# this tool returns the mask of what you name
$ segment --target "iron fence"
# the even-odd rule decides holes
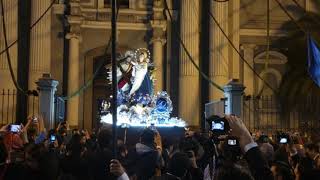
[[[7,124],[15,122],[16,102],[15,103],[16,99],[17,93],[16,95],[16,90],[4,89],[2,89],[1,94],[1,99],[0,97],[1,104],[0,102],[1,108],[1,124]]]
[[[16,117],[16,108],[17,90],[15,89],[2,89],[0,95],[0,123],[1,125],[6,124],[10,124],[15,123],[18,119],[20,123],[26,121],[20,118],[22,117]],[[28,115],[37,115],[39,112],[39,103],[38,92],[35,90],[31,91],[31,90],[27,92],[28,97],[27,100],[28,100],[27,104],[28,108]]]
[[[57,95],[56,97],[55,95],[54,105],[54,109],[55,109],[54,113],[56,125],[57,124],[60,122],[64,121],[65,117],[65,101],[62,97]]]
[[[281,103],[276,96],[256,96],[258,97],[244,96],[242,118],[247,127],[252,131],[258,130],[266,133],[270,133],[276,130],[285,131],[296,131],[298,130],[304,132],[308,131],[315,130],[319,127],[319,121],[320,109],[318,108],[320,104],[320,97],[300,97],[295,99],[292,103],[288,104]]]

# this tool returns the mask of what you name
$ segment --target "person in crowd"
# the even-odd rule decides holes
[[[71,175],[77,179],[88,179],[89,177],[89,173],[88,168],[89,170],[89,165],[87,161],[86,153],[86,149],[85,148],[81,142],[81,136],[78,134],[74,134],[70,142],[67,146],[67,150],[65,158],[61,160],[62,173]]]
[[[167,169],[167,172],[161,176],[161,179],[166,180],[179,180],[183,179],[185,180],[189,179],[191,180],[192,178],[190,175],[190,169],[192,169],[192,163],[186,153],[178,152],[177,152],[170,158]],[[196,178],[199,179],[201,179],[201,177]]]
[[[0,135],[0,179],[4,179],[3,178],[6,172],[7,168],[7,161],[8,153],[6,148],[2,137]]]
[[[140,142],[136,144],[134,149],[129,150],[127,161],[125,163],[125,167],[130,177],[135,177],[140,180],[147,180],[155,176],[159,176],[161,175],[158,171],[162,168],[163,164],[163,160],[161,154],[162,148],[160,142],[161,142],[161,138],[159,133],[149,128],[143,130],[140,136]]]
[[[117,143],[117,157],[113,157],[112,148],[112,137],[110,129],[103,127],[92,133],[84,129],[69,130],[66,123],[60,123],[57,128],[46,132],[42,116],[30,116],[19,132],[10,132],[10,125],[6,125],[0,128],[0,180],[14,179],[19,180],[25,179],[70,180],[86,179],[91,180],[103,180],[107,179],[114,180],[150,180],[154,179],[169,180],[232,180],[236,179],[245,180],[297,180],[320,179],[319,160],[319,151],[315,141],[305,140],[294,140],[294,133],[286,132],[293,140],[286,144],[281,144],[277,141],[262,142],[257,134],[257,144],[240,118],[228,114],[225,118],[230,127],[230,131],[216,143],[208,132],[189,131],[181,137],[162,139],[159,132],[154,127],[144,129],[140,136],[139,142],[131,149],[129,145],[135,141],[125,144],[118,138]],[[236,145],[230,145],[228,140],[235,140]],[[309,142],[304,149],[303,142]],[[307,153],[305,158],[304,151]]]
[[[305,145],[305,148],[306,156],[312,159],[316,168],[320,169],[320,159],[319,148],[316,144],[312,143],[309,143]]]
[[[274,180],[294,180],[294,174],[291,167],[285,162],[280,161],[276,161],[272,163],[271,170],[274,178]]]
[[[129,178],[125,171],[125,170],[119,160],[115,159],[112,159],[110,162],[110,170],[109,170],[111,174],[113,174],[116,178],[118,180],[129,180]]]
[[[97,136],[97,147],[94,151],[89,154],[89,162],[90,166],[89,168],[89,172],[91,179],[96,180],[100,180],[111,179],[115,176],[111,174],[109,170],[109,164],[112,159],[112,153],[111,146],[112,140],[111,142],[112,137],[111,132],[107,129],[101,129]]]

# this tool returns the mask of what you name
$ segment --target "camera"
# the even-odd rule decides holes
[[[17,133],[20,132],[21,128],[21,125],[10,125],[9,127],[9,131],[13,133]]]
[[[215,135],[224,135],[228,133],[230,129],[229,125],[226,119],[224,118],[222,118],[218,116],[214,115],[214,116],[209,117],[207,120],[210,126],[210,128],[211,132]]]
[[[237,140],[235,139],[228,139],[228,145],[233,146],[237,145]]]
[[[228,136],[223,143],[222,150],[222,156],[227,160],[232,160],[230,161],[235,162],[239,160],[241,156],[241,150],[239,142],[237,137],[233,136]]]

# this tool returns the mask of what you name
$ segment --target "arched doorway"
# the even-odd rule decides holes
[[[88,51],[85,55],[84,60],[84,81],[87,82],[92,80],[93,81],[91,86],[87,88],[83,95],[83,128],[87,129],[91,129],[97,127],[97,121],[98,99],[105,99],[110,96],[111,92],[111,87],[108,83],[106,77],[106,69],[103,67],[111,62],[111,57],[109,51],[107,53],[105,52],[106,46],[101,46]],[[119,47],[116,52],[123,53],[129,48],[125,47]],[[100,65],[101,67],[102,62],[102,67],[97,73],[96,77],[93,80],[92,77]]]

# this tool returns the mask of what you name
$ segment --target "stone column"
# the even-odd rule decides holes
[[[48,130],[55,128],[54,113],[54,97],[58,83],[59,82],[53,79],[52,79],[50,74],[43,74],[43,76],[36,83],[38,87],[36,88],[39,92],[39,96],[40,114],[43,116],[44,120],[45,128]]]
[[[320,8],[320,4],[317,2],[315,1],[317,0],[306,0],[306,11],[311,12],[318,14],[319,14],[319,10],[318,9]]]
[[[154,89],[154,93],[165,90],[164,89],[164,75],[163,66],[164,68],[163,59],[163,45],[165,44],[166,40],[160,37],[155,37],[152,39],[153,47],[153,62],[155,67],[154,76],[156,80],[155,83]]]
[[[228,114],[234,114],[238,116],[239,117],[241,117],[243,104],[243,92],[245,88],[240,82],[239,84],[239,80],[233,79],[225,86],[224,87],[224,93],[226,100],[226,106],[225,113]]]
[[[242,63],[243,69],[243,83],[246,88],[245,91],[246,95],[254,95],[254,79],[255,75],[254,73],[248,65],[244,63]],[[254,44],[244,44],[241,46],[241,50],[243,50],[243,55],[244,59],[248,62],[251,67],[254,67],[254,52],[256,45]]]
[[[199,73],[190,60],[183,48],[181,46],[180,50],[179,75],[179,113],[180,117],[187,121],[188,124],[196,126],[200,124],[199,119],[200,115],[199,112],[200,102],[200,98],[199,85],[200,87],[199,78]],[[199,18],[200,6],[198,0],[181,0],[181,19],[180,32],[181,38],[196,64],[199,65]]]
[[[31,31],[30,38],[30,53],[29,76],[29,80],[28,84],[29,90],[33,90],[37,88],[35,82],[41,77],[43,73],[51,73],[51,8],[44,16]],[[50,5],[52,1],[50,0],[33,0],[32,3],[31,20],[31,24],[35,23],[35,22],[43,13]],[[34,106],[30,100],[28,107],[30,112],[34,110],[30,110],[33,106],[38,107],[38,103],[36,100]],[[35,108],[35,113],[38,114],[37,108]]]
[[[82,39],[80,32],[81,32],[81,24],[83,20],[81,13],[80,4],[80,0],[71,0],[69,4],[70,4],[70,14],[68,17],[68,22],[70,26],[70,32],[66,35],[66,39],[69,39],[69,48],[68,71],[68,97],[73,96],[67,100],[67,117],[66,119],[71,127],[77,128],[79,124],[79,105],[80,99],[79,95],[74,95],[74,93],[78,91],[80,86],[79,78],[80,64],[79,59],[80,43]]]
[[[70,96],[79,89],[79,70],[80,66],[79,59],[79,50],[80,36],[76,34],[72,33],[68,33],[70,34],[67,34],[66,38],[69,39],[69,61],[68,66],[69,64],[68,77],[68,96]],[[79,100],[80,100],[78,95],[77,95],[67,100],[67,122],[68,120],[70,126],[76,127],[78,126],[79,114]]]
[[[151,40],[151,43],[153,43],[153,61],[155,68],[155,73],[154,71],[155,79],[156,79],[154,89],[154,93],[156,93],[159,91],[163,91],[164,89],[164,82],[165,84],[164,77],[164,71],[163,46],[166,42],[165,36],[166,26],[166,22],[163,15],[163,6],[162,1],[154,1],[153,4],[153,20],[151,20],[151,26],[153,29],[153,36]]]
[[[174,50],[172,46],[172,38],[173,24],[176,20],[175,19],[175,13],[177,12],[174,12],[173,7],[172,0],[167,0],[166,3],[167,1],[168,8],[172,17],[172,20],[170,19],[168,11],[164,12],[166,13],[167,20],[166,37],[167,44],[166,45],[166,83],[166,90],[170,95],[171,74],[171,68],[173,52]]]
[[[221,31],[212,19],[210,22],[210,52],[209,73],[210,79],[219,85],[223,86],[227,84],[229,78],[229,74],[228,47],[229,47],[227,39],[224,36]],[[211,1],[211,12],[225,32],[228,34],[228,2],[219,2]],[[209,101],[216,100],[220,100],[223,96],[223,92],[210,85],[209,90]]]
[[[229,21],[229,26],[230,30],[229,32],[229,36],[232,41],[233,44],[237,49],[239,52],[240,44],[240,1],[238,0],[232,0],[228,2],[230,2],[229,9],[232,12],[228,13],[230,14]],[[240,79],[240,59],[239,55],[230,44],[229,46],[229,62],[231,63],[232,67],[232,71],[228,73],[230,73],[230,77],[233,79]]]

